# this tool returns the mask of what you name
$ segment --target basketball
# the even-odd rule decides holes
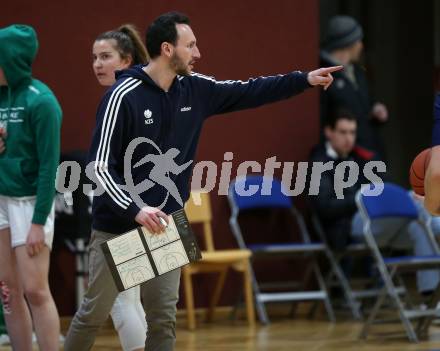
[[[424,183],[425,171],[429,163],[431,156],[431,149],[429,148],[424,150],[417,155],[413,161],[411,165],[409,177],[410,183],[413,190],[416,194],[423,196],[425,195],[424,188]]]

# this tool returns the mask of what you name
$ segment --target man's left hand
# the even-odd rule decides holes
[[[316,70],[312,71],[308,73],[307,79],[310,85],[314,86],[319,85],[323,86],[325,91],[329,87],[333,81],[333,78],[331,74],[333,72],[339,71],[339,70],[343,69],[343,66],[331,66],[333,67],[320,68]]]

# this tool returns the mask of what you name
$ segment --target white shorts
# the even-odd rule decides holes
[[[34,212],[36,197],[25,197],[19,198],[3,196],[0,195],[0,230],[2,229],[9,228],[11,233],[11,240],[12,248],[22,245],[25,245],[28,233],[30,229],[32,219]],[[45,239],[45,243],[51,250],[52,244],[54,232],[54,204],[44,226]]]

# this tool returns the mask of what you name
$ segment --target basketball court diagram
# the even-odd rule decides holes
[[[143,254],[146,252],[139,235],[137,231],[132,231],[122,236],[117,237],[108,241],[108,246],[113,258],[115,264],[117,265],[126,261],[134,258]]]
[[[155,277],[153,270],[149,261],[147,255],[143,255],[122,264],[117,267],[120,277],[125,289],[129,288],[151,279]]]
[[[169,223],[165,230],[165,232],[160,234],[150,234],[145,228],[143,231],[155,265],[159,274],[162,274],[170,271],[188,263],[189,261],[184,247],[182,243],[175,223],[172,217],[169,217]]]
[[[179,239],[178,241],[173,242],[151,252],[156,267],[159,274],[163,274],[186,264],[190,262],[186,254],[186,252],[182,243]]]
[[[180,235],[179,237],[178,231],[172,217],[169,217],[169,225],[165,228],[165,232],[160,234],[152,234],[144,227],[142,229],[150,251],[163,247],[175,241],[180,240]]]

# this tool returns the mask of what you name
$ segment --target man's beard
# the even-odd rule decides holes
[[[180,58],[175,52],[171,58],[170,65],[177,75],[185,76],[189,76],[191,73],[188,67],[190,65],[185,65],[185,64],[181,58]]]

